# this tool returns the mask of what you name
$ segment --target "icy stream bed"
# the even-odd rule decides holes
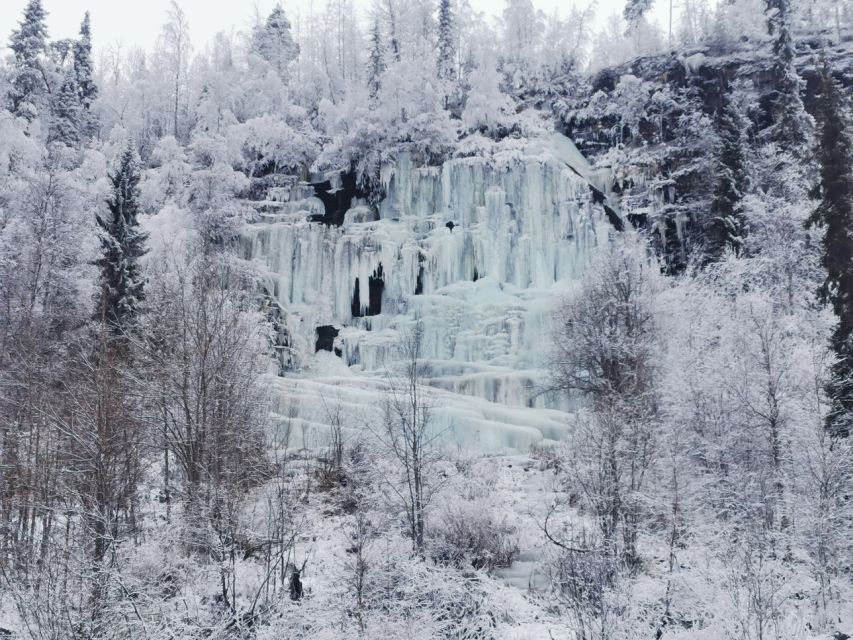
[[[278,413],[294,438],[306,445],[323,440],[330,414],[341,415],[348,428],[363,428],[366,418],[381,402],[383,381],[394,368],[400,332],[421,321],[424,331],[423,355],[429,366],[428,380],[435,406],[435,427],[444,433],[449,443],[489,451],[525,451],[533,441],[560,439],[572,404],[546,393],[544,371],[551,349],[551,314],[560,297],[576,283],[589,260],[613,231],[613,209],[604,211],[609,200],[600,181],[568,139],[556,134],[490,157],[453,159],[438,167],[418,168],[406,153],[382,170],[386,196],[375,210],[355,202],[339,227],[315,222],[323,204],[301,191],[246,228],[243,237],[244,254],[265,269],[267,289],[283,306],[294,370],[279,380],[280,398]]]
[[[335,356],[324,353],[318,355],[317,362],[325,372],[288,375],[278,380],[279,402],[274,416],[280,432],[286,436],[290,446],[312,448],[326,446],[331,422],[338,420],[346,433],[366,429],[382,430],[382,409],[387,381],[384,375],[354,372],[335,362]],[[433,429],[440,432],[447,445],[485,451],[526,451],[531,444],[544,440],[557,441],[565,434],[567,423],[565,412],[558,409],[532,408],[504,403],[430,386],[425,401],[431,408]]]

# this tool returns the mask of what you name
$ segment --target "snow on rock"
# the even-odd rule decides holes
[[[393,367],[400,330],[421,320],[425,331],[424,355],[429,364],[443,428],[455,438],[489,450],[524,449],[533,441],[557,438],[566,418],[549,410],[569,408],[543,392],[543,368],[549,355],[550,312],[562,293],[578,279],[589,259],[614,230],[608,215],[607,181],[593,170],[567,137],[558,135],[530,141],[524,150],[493,154],[490,158],[457,158],[439,167],[418,168],[407,153],[382,170],[386,195],[377,213],[355,201],[339,226],[320,224],[309,219],[317,212],[316,199],[279,203],[280,213],[265,211],[262,219],[246,227],[242,238],[245,256],[261,263],[267,274],[266,288],[287,310],[287,329],[305,369],[280,381],[283,402],[306,402],[306,398],[323,397],[332,386],[353,410],[378,402],[382,375]],[[339,359],[325,350],[314,356],[318,327],[335,327],[339,332],[333,343]],[[325,419],[309,410],[299,418],[320,433]]]
[[[687,70],[691,73],[696,73],[706,61],[706,55],[702,52],[698,52],[682,58],[684,64]]]

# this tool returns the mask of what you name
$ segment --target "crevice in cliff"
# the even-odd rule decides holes
[[[360,292],[360,282],[359,277],[355,279],[354,291],[352,299],[351,309],[353,317],[375,316],[381,314],[382,300],[382,296],[385,288],[384,273],[382,264],[381,263],[369,278],[368,283],[368,299],[366,309],[362,304]]]

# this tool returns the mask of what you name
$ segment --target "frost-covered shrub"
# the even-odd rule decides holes
[[[540,464],[540,468],[545,469],[559,469],[562,462],[562,453],[561,448],[552,444],[538,443],[533,443],[530,448],[530,455],[532,459],[537,460]]]
[[[437,561],[461,568],[470,567],[477,569],[486,569],[509,566],[519,553],[517,528],[509,521],[506,515],[501,516],[478,501],[463,500],[446,506],[435,516],[431,529],[432,539],[430,543],[430,552]]]
[[[455,460],[456,475],[437,502],[438,506],[427,520],[429,554],[438,562],[462,569],[490,569],[510,566],[519,552],[519,534],[517,528],[510,519],[513,514],[499,498],[501,494],[496,489],[492,468],[484,474],[484,465],[467,459]]]

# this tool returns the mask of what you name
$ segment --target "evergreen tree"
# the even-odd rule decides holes
[[[14,55],[14,67],[12,75],[10,94],[11,109],[15,115],[31,120],[37,116],[39,107],[47,88],[41,57],[45,54],[47,42],[46,13],[41,4],[41,0],[30,0],[24,12],[24,17],[19,28],[12,33],[10,47]]]
[[[291,31],[291,26],[280,3],[272,11],[265,24],[255,32],[255,47],[260,56],[270,63],[281,79],[286,80],[290,63],[298,58],[300,50],[299,45],[294,41]]]
[[[368,61],[367,82],[370,98],[375,101],[381,88],[381,77],[385,70],[385,55],[381,32],[378,20],[374,22],[371,37],[371,47]]]
[[[69,72],[65,77],[53,105],[53,118],[51,130],[51,140],[73,147],[80,141],[81,123],[81,113],[82,109],[78,87],[73,73]]]
[[[775,92],[771,107],[774,124],[771,139],[799,155],[807,145],[810,126],[809,117],[805,111],[800,94],[800,79],[794,65],[795,51],[790,31],[790,0],[767,0],[768,30],[773,37],[773,53],[774,59],[772,69]]]
[[[820,131],[817,153],[820,164],[820,202],[807,223],[824,226],[822,263],[826,271],[826,279],[820,291],[823,301],[830,303],[838,321],[831,338],[831,345],[837,359],[832,369],[827,391],[831,401],[831,409],[827,419],[829,429],[836,435],[848,435],[853,421],[853,237],[851,231],[853,224],[853,146],[848,132],[845,107],[839,90],[831,76],[828,65],[824,62],[820,83],[821,93],[818,99],[817,109]]]
[[[73,65],[81,104],[84,110],[89,110],[98,93],[98,89],[93,79],[93,75],[91,55],[92,49],[90,19],[90,14],[86,12],[80,28],[80,38],[74,43],[74,56]]]
[[[651,7],[652,3],[652,0],[627,0],[623,13],[624,18],[628,25],[630,31],[640,20]]]
[[[438,78],[442,80],[451,81],[455,79],[455,73],[454,56],[455,52],[453,19],[450,0],[440,0],[438,27],[438,45],[437,74]]]
[[[711,205],[711,219],[708,231],[708,241],[707,254],[710,259],[719,259],[728,246],[737,252],[742,244],[745,229],[741,207],[741,202],[748,180],[742,138],[740,118],[731,101],[729,94],[724,92],[721,106],[717,114],[717,126],[719,138],[715,161],[717,180]]]
[[[130,142],[120,158],[118,170],[110,177],[113,192],[108,202],[109,214],[104,217],[98,216],[97,221],[103,232],[100,237],[102,255],[97,264],[101,270],[101,293],[97,310],[97,316],[117,334],[122,334],[133,324],[141,302],[144,298],[144,288],[137,260],[146,252],[145,246],[146,235],[139,230],[137,218],[139,193],[138,186],[140,180],[139,161],[135,148]]]

